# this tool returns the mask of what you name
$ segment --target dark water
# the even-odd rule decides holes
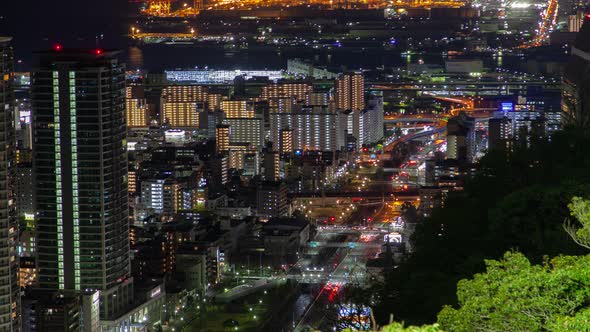
[[[309,59],[336,69],[346,69],[373,68],[381,66],[397,66],[405,64],[407,60],[396,53],[371,50],[353,52],[349,50],[337,50],[327,51],[302,48],[277,51],[276,49],[252,47],[248,50],[230,54],[221,47],[155,44],[149,45],[140,45],[128,40],[126,36],[137,12],[136,4],[132,4],[126,0],[56,0],[50,1],[28,0],[1,0],[0,11],[0,35],[13,35],[16,55],[18,61],[17,70],[29,70],[32,65],[35,51],[53,48],[57,43],[66,48],[90,48],[99,47],[105,49],[115,48],[123,50],[122,59],[131,68],[143,68],[152,71],[175,68],[203,67],[207,66],[218,69],[281,69],[286,68],[287,59],[295,57]],[[428,63],[442,63],[444,59],[438,54],[412,57],[412,63],[421,59]],[[504,59],[506,65],[513,61]]]

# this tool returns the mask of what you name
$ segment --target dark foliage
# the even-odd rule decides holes
[[[573,195],[586,197],[590,191],[590,134],[583,130],[570,129],[555,134],[550,141],[535,141],[530,148],[519,147],[511,153],[491,151],[482,159],[476,176],[468,182],[463,192],[450,195],[443,209],[434,212],[432,217],[421,222],[413,236],[414,252],[386,277],[386,284],[376,286],[380,301],[375,310],[377,320],[386,324],[391,312],[398,321],[414,324],[433,323],[444,304],[456,305],[456,285],[459,280],[485,270],[484,259],[497,259],[508,250],[515,249],[523,253],[534,263],[541,262],[544,256],[552,257],[561,254],[584,254],[583,249],[573,243],[563,230],[562,223],[568,214],[567,205]]]

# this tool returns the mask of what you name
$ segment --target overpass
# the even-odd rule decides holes
[[[393,151],[395,147],[399,144],[426,137],[441,133],[446,131],[446,126],[440,125],[436,128],[431,130],[425,130],[418,132],[413,133],[403,136],[400,138],[391,142],[383,147],[383,151],[388,152]]]
[[[323,193],[315,191],[313,192],[308,192],[290,193],[287,195],[291,198],[303,198],[307,197],[311,198],[330,197],[355,198],[359,198],[361,199],[368,198],[375,198],[382,199],[386,197],[389,198],[401,198],[418,197],[418,190],[405,190],[401,191],[397,190],[392,190],[390,191],[373,191],[351,192],[325,192]]]
[[[426,116],[422,117],[416,116],[407,116],[403,117],[397,116],[385,116],[384,119],[384,123],[427,123],[425,124],[432,123],[436,123],[443,119],[442,117],[434,116]]]
[[[311,248],[321,247],[322,248],[339,248],[360,249],[365,249],[370,248],[379,249],[383,247],[383,244],[377,243],[353,242],[338,242],[312,241],[307,245]]]

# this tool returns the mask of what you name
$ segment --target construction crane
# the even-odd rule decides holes
[[[188,0],[181,5],[180,8],[172,9],[172,2],[175,2],[179,0],[149,0],[147,3],[147,8],[142,11],[143,14],[151,16],[164,17],[182,17],[198,15],[203,8],[203,0]],[[192,1],[192,6],[190,5]]]
[[[144,14],[152,16],[169,16],[171,12],[171,1],[173,0],[151,0],[148,2],[148,6],[143,12]]]

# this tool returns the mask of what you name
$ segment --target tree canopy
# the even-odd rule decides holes
[[[476,274],[473,278],[460,281],[457,287],[459,308],[447,306],[438,314],[438,322],[443,330],[460,332],[485,331],[541,331],[550,330],[561,331],[561,326],[573,327],[579,323],[576,314],[590,302],[590,256],[560,256],[539,265],[533,265],[523,254],[515,252],[507,252],[501,261],[486,260],[487,269],[485,273]],[[588,314],[582,310],[581,317],[587,318]]]
[[[535,140],[530,147],[518,146],[512,152],[500,151],[491,151],[481,160],[476,176],[466,183],[464,191],[451,194],[446,201],[444,208],[434,211],[432,216],[419,224],[412,238],[414,252],[399,264],[398,268],[388,275],[384,284],[375,286],[379,297],[379,303],[375,308],[376,319],[382,324],[387,321],[392,312],[397,319],[414,325],[433,323],[444,305],[458,306],[457,282],[486,270],[485,259],[499,259],[506,251],[517,250],[533,264],[542,263],[545,256],[587,254],[585,250],[573,242],[563,228],[563,222],[570,214],[566,206],[574,196],[586,197],[590,192],[590,139],[590,133],[583,130],[570,129],[553,135],[551,140]]]

